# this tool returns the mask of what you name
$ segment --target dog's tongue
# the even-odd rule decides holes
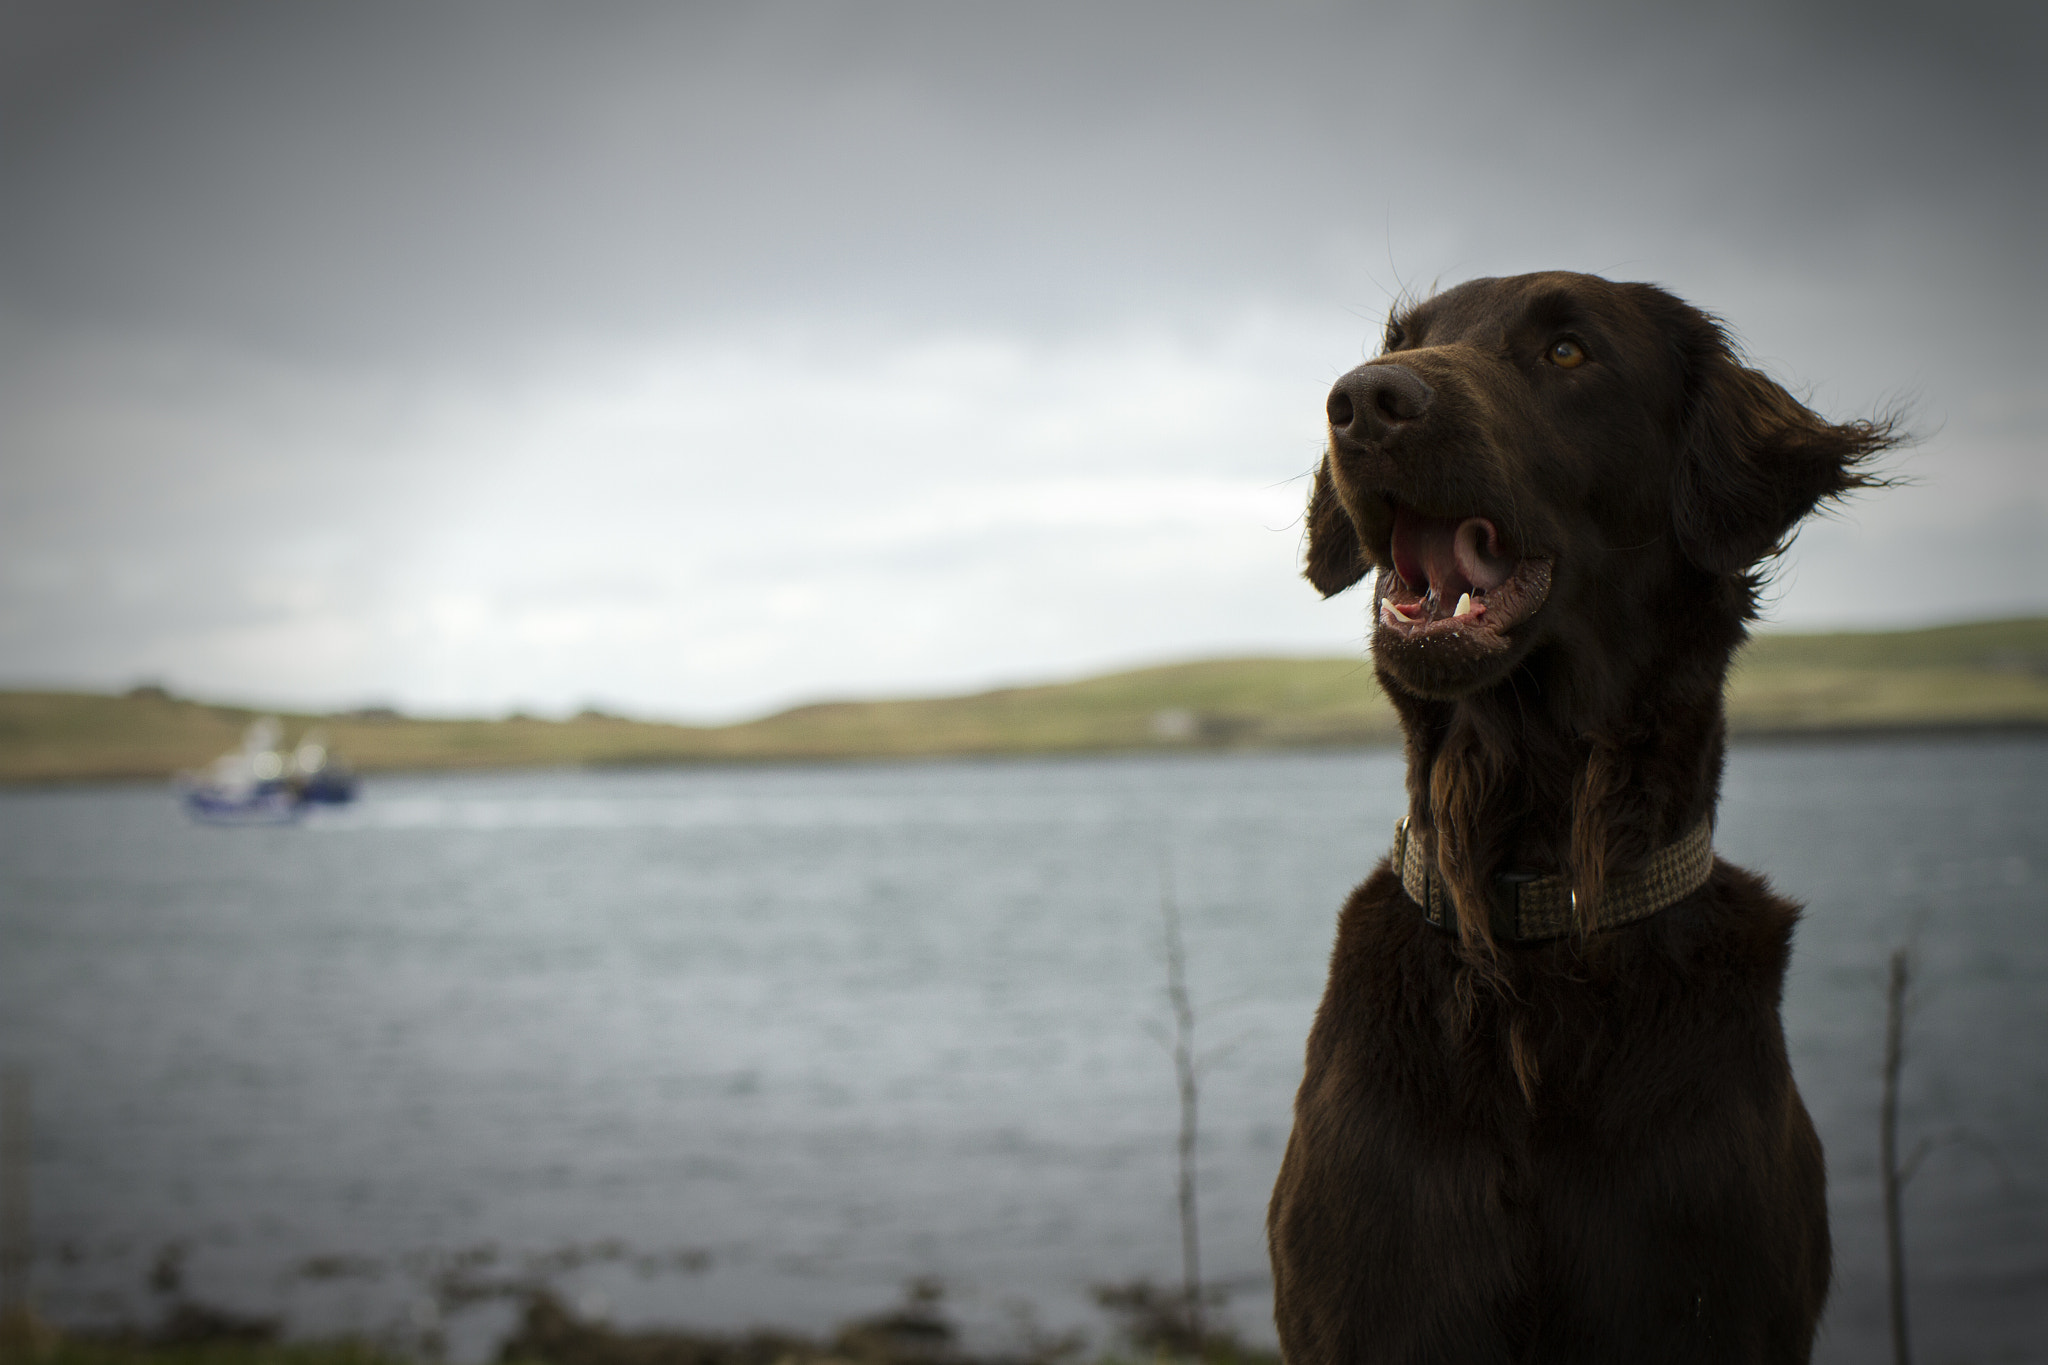
[[[1396,509],[1391,545],[1396,574],[1414,589],[1432,588],[1444,599],[1466,591],[1488,591],[1506,580],[1513,570],[1513,560],[1499,554],[1498,534],[1490,521],[1480,517],[1455,518],[1431,517],[1404,507]]]

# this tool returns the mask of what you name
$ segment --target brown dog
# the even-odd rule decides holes
[[[1831,1265],[1821,1148],[1789,1070],[1778,1005],[1797,907],[1710,851],[1724,747],[1723,677],[1756,609],[1763,564],[1818,503],[1875,482],[1859,467],[1895,440],[1890,422],[1829,424],[1735,357],[1717,322],[1655,287],[1559,273],[1474,281],[1396,313],[1380,358],[1342,377],[1328,399],[1331,441],[1309,501],[1307,578],[1327,597],[1374,570],[1372,655],[1407,737],[1409,811],[1395,849],[1345,905],[1269,1221],[1280,1339],[1289,1365],[1377,1362],[1806,1361]]]

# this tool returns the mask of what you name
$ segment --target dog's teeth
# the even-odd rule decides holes
[[[1472,603],[1472,597],[1469,591],[1461,594],[1453,614],[1455,616],[1462,616],[1470,610]]]

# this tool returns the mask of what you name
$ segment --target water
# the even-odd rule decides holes
[[[382,778],[358,807],[298,828],[221,830],[188,825],[161,789],[118,788],[0,793],[0,1061],[31,1076],[36,1299],[58,1321],[146,1320],[172,1283],[202,1301],[284,1316],[296,1331],[445,1330],[457,1357],[483,1355],[511,1312],[503,1299],[436,1298],[457,1272],[474,1288],[536,1272],[617,1321],[817,1328],[889,1305],[910,1276],[941,1276],[953,1312],[992,1347],[1036,1329],[1096,1323],[1090,1285],[1179,1275],[1160,895],[1168,867],[1184,921],[1204,1072],[1200,1200],[1206,1272],[1232,1288],[1229,1317],[1252,1338],[1270,1340],[1262,1218],[1342,895],[1383,851],[1402,799],[1398,756],[1374,752]],[[2032,738],[1742,748],[1731,759],[1718,846],[1809,904],[1784,1005],[1797,1076],[1829,1151],[1838,1281],[1820,1358],[1873,1359],[1884,1342],[1875,1122],[1886,954],[1913,937],[1919,962],[1901,1125],[1906,1142],[1937,1139],[1905,1197],[1916,1334],[1925,1360],[2048,1359],[2048,955],[2042,911],[2048,879],[2048,740]]]

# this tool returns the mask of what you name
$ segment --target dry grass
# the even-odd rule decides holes
[[[362,771],[727,762],[1238,747],[1319,747],[1393,743],[1394,718],[1363,658],[1247,658],[1195,662],[1129,671],[1075,682],[1003,689],[962,697],[821,703],[726,727],[694,727],[589,715],[569,720],[423,720],[384,715],[284,715],[288,736],[322,724],[334,749]],[[2048,726],[2048,619],[2027,619],[1911,632],[1761,636],[1738,660],[1729,696],[1731,728],[1741,734],[1945,727]],[[233,748],[255,711],[198,703],[146,690],[125,696],[48,692],[0,692],[0,782],[162,777]]]

